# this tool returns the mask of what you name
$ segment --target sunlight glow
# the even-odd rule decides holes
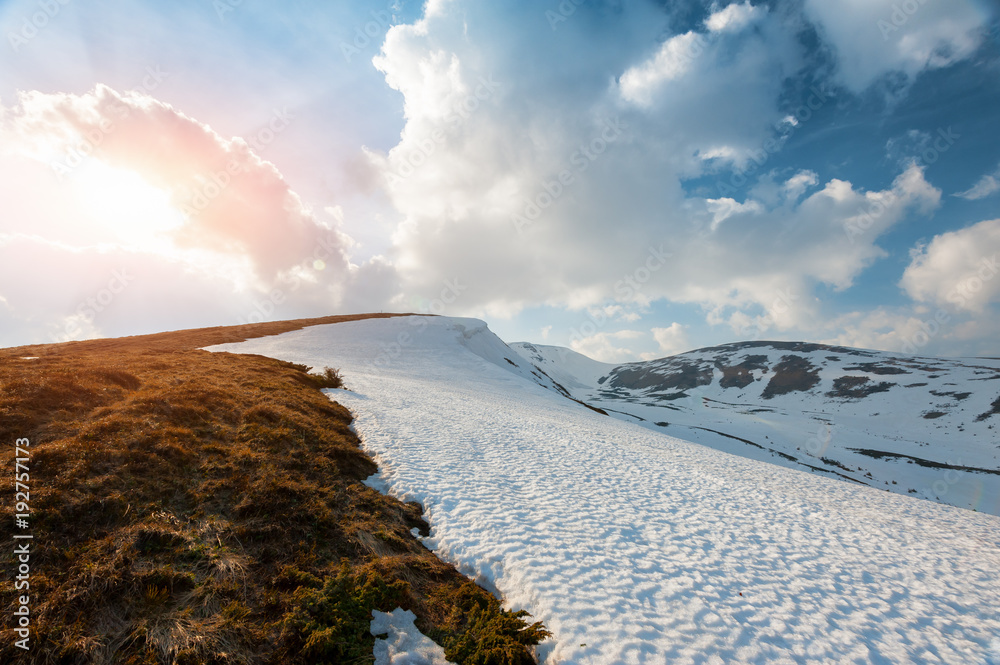
[[[185,220],[183,214],[171,204],[170,195],[165,191],[151,185],[137,173],[131,170],[114,168],[98,160],[89,160],[73,175],[72,182],[75,196],[81,203],[85,214],[105,233],[112,236],[117,244],[127,245],[133,248],[170,254],[175,247],[170,239],[170,232],[182,226]]]

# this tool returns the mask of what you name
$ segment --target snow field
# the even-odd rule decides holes
[[[555,634],[538,652],[549,663],[987,663],[1000,628],[1000,518],[895,495],[737,457],[597,414],[533,383],[502,361],[508,348],[478,320],[435,318],[413,335],[413,343],[389,363],[373,364],[386,344],[415,327],[409,318],[324,325],[210,350],[261,354],[311,365],[340,367],[350,390],[329,392],[356,415],[355,427],[381,469],[375,483],[403,499],[421,501],[433,531],[424,542],[442,557],[501,593],[510,607],[527,609]]]

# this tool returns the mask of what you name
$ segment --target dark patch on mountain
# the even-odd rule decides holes
[[[910,372],[901,368],[891,364],[869,363],[861,363],[854,366],[844,368],[845,371],[861,371],[878,375],[888,375],[909,374]]]
[[[609,384],[614,387],[620,387],[636,390],[655,388],[662,390],[674,389],[687,390],[712,383],[713,368],[706,364],[677,359],[650,362],[624,365],[613,370],[609,376]]]
[[[724,374],[720,380],[720,387],[725,388],[735,387],[744,388],[755,381],[751,371],[756,370],[768,371],[767,361],[768,357],[764,355],[750,355],[737,365],[728,365],[720,359],[715,363],[717,368]]]
[[[940,397],[953,397],[955,400],[960,401],[967,399],[973,393],[969,392],[951,392],[930,390],[930,394]]]
[[[712,347],[707,347],[695,350],[691,353],[720,353],[733,352],[747,349],[772,348],[781,351],[804,353],[819,351],[855,356],[873,358],[878,357],[878,353],[845,347],[803,342],[769,341],[743,341]]]
[[[976,417],[976,421],[979,422],[983,421],[989,418],[994,415],[1000,414],[1000,396],[991,404],[991,410],[985,412]]]
[[[848,450],[876,459],[901,459],[924,467],[931,468],[955,470],[989,474],[996,475],[1000,475],[1000,470],[949,464],[937,462],[903,454],[869,449],[848,448]]]
[[[854,376],[847,375],[836,378],[833,383],[833,390],[827,393],[827,396],[831,397],[847,399],[858,399],[863,398],[875,393],[886,392],[892,387],[898,384],[890,382],[880,382],[876,384],[872,383],[868,377]]]
[[[766,399],[796,391],[807,391],[816,386],[820,380],[817,368],[808,360],[802,356],[786,355],[781,360],[774,368],[774,374],[762,393],[762,398]]]

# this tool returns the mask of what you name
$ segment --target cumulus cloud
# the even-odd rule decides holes
[[[645,30],[650,17],[623,12],[599,16],[608,30],[594,33],[585,13],[601,11],[586,4],[554,34],[546,26],[514,25],[494,6],[453,0],[416,24],[392,27],[376,64],[405,99],[406,123],[399,143],[387,153],[370,152],[372,163],[384,175],[386,191],[402,218],[390,256],[409,291],[433,295],[450,278],[469,284],[452,311],[481,316],[510,316],[537,304],[577,309],[613,304],[643,307],[659,299],[702,306],[710,323],[728,323],[737,332],[750,326],[787,329],[806,325],[819,314],[813,291],[820,284],[840,290],[850,287],[863,270],[887,254],[877,243],[880,236],[908,215],[932,213],[941,197],[916,164],[905,167],[887,189],[868,191],[841,178],[821,182],[817,173],[805,169],[773,183],[771,197],[706,197],[684,192],[683,179],[713,172],[702,156],[716,146],[730,146],[736,155],[761,147],[786,115],[779,106],[781,75],[794,73],[801,64],[799,46],[781,17],[744,3],[705,27],[706,50],[697,58],[677,64],[669,35],[652,56],[647,45],[657,37],[651,28],[638,43],[591,43],[624,32]],[[556,40],[562,46],[589,43],[557,78],[530,64],[550,61]],[[668,72],[649,87],[648,103],[632,104],[625,72]],[[620,345],[606,336],[591,341],[609,358]],[[518,49],[505,48],[511,30],[519,30]]]
[[[623,330],[618,332],[598,333],[588,337],[573,340],[570,346],[575,351],[598,361],[609,363],[622,363],[635,360],[635,354],[629,342],[648,337],[646,333],[633,330]]]
[[[980,0],[960,0],[945,3],[914,0],[903,2],[896,0],[846,0],[834,3],[823,0],[805,0],[805,11],[815,24],[821,36],[835,51],[839,79],[851,92],[860,93],[877,81],[892,73],[901,73],[911,80],[923,70],[945,67],[968,57],[976,50],[983,38],[983,27],[989,22],[990,12],[987,4]]]
[[[993,195],[1000,190],[1000,165],[994,172],[984,175],[969,189],[955,194],[955,196],[969,200],[978,200]]]
[[[223,138],[210,127],[143,93],[122,93],[102,85],[83,95],[24,92],[0,116],[0,191],[5,213],[0,220],[1,297],[6,302],[0,313],[3,339],[53,341],[168,329],[319,315],[345,308],[360,312],[385,308],[401,291],[397,271],[385,257],[375,256],[360,266],[351,263],[348,255],[354,241],[341,231],[344,213],[335,205],[315,213],[291,188],[274,164],[262,159],[257,152],[293,119],[278,112],[264,130],[249,138]],[[109,289],[108,282],[119,273],[133,276],[126,289]],[[31,281],[16,275],[33,274]]]
[[[705,31],[691,31],[673,36],[665,40],[654,55],[643,62],[630,67],[621,75],[619,83],[620,94],[624,100],[642,106],[651,106],[666,84],[689,76],[701,78],[722,58],[726,57],[726,48],[733,45],[734,41],[721,38],[739,32],[766,14],[766,8],[751,6],[748,1],[743,4],[732,4],[710,15],[705,22]],[[760,56],[751,49],[743,56]]]
[[[654,339],[658,345],[658,351],[655,353],[649,353],[642,355],[643,359],[653,359],[658,357],[674,355],[692,349],[688,338],[687,327],[675,321],[667,328],[655,327],[651,331]]]
[[[713,12],[705,21],[705,25],[711,32],[735,32],[742,29],[764,14],[767,9],[757,6],[752,6],[748,0],[741,4],[733,3],[720,10]]]
[[[14,107],[5,109],[2,133],[8,149],[50,164],[57,175],[70,180],[81,161],[94,160],[137,174],[151,185],[167,193],[173,206],[184,213],[185,222],[170,233],[178,246],[249,258],[260,279],[268,281],[310,259],[317,248],[323,248],[325,265],[335,274],[345,275],[348,270],[347,250],[352,242],[336,228],[321,222],[290,187],[273,164],[260,158],[251,144],[241,138],[225,139],[204,124],[147,95],[134,92],[121,93],[101,84],[84,95],[21,92]],[[286,128],[293,119],[279,112],[271,119],[268,137]]]
[[[904,272],[900,285],[911,298],[918,301],[976,313],[983,312],[990,303],[1000,301],[1000,283],[998,263],[1000,259],[1000,218],[981,222],[963,229],[935,236],[929,244],[913,251],[911,263]]]
[[[881,307],[867,311],[856,311],[834,318],[815,331],[815,336],[821,343],[887,351],[922,356],[960,355],[969,356],[991,356],[996,353],[995,332],[1000,322],[995,312],[971,315],[967,312],[958,312],[916,304],[893,307]]]

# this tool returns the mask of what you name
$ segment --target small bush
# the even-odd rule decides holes
[[[451,635],[437,634],[438,640],[444,645],[446,658],[450,661],[464,665],[533,665],[535,661],[530,649],[552,635],[539,621],[529,625],[524,619],[531,616],[524,610],[515,612],[502,609],[498,600],[471,582],[467,582],[458,591],[453,601],[458,608],[467,615],[467,624],[460,633]]]
[[[331,388],[335,389],[343,387],[343,382],[342,377],[338,369],[328,367],[324,367],[323,371],[318,374],[309,374],[319,388]]]
[[[353,575],[348,564],[344,563],[337,574],[326,579],[321,589],[299,587],[294,594],[295,606],[284,618],[283,635],[289,643],[291,653],[299,653],[310,662],[340,662],[366,659],[371,656],[374,640],[370,633],[371,610],[391,611],[402,602],[407,593],[408,585],[402,581],[387,582],[380,574],[370,570]]]

